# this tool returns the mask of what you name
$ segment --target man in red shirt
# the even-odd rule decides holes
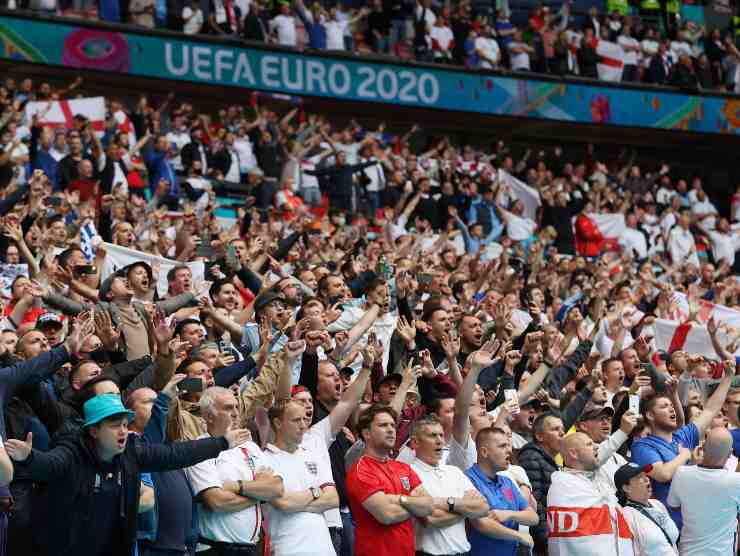
[[[415,556],[413,517],[422,518],[429,516],[435,507],[446,508],[446,501],[431,498],[421,485],[421,480],[409,465],[390,459],[390,455],[395,445],[397,413],[387,406],[373,405],[362,413],[358,421],[358,431],[365,444],[364,454],[348,472],[346,484],[352,514],[356,522],[355,556]]]

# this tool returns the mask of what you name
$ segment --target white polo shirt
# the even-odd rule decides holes
[[[323,515],[309,512],[284,512],[270,505],[266,505],[272,556],[336,556],[326,521]],[[333,483],[330,470],[324,468],[310,451],[300,446],[293,454],[284,451],[272,444],[268,444],[264,453],[267,465],[283,478],[284,490],[285,494],[307,490],[312,487],[319,488],[322,484]]]
[[[475,490],[474,486],[458,467],[447,465],[430,466],[416,457],[410,465],[422,481],[422,485],[429,495],[436,498],[463,497],[466,491]],[[465,527],[465,519],[445,528],[428,527],[415,523],[416,550],[432,554],[455,554],[468,552],[471,548],[467,538]]]
[[[477,462],[477,452],[474,440],[470,439],[465,447],[459,444],[453,436],[448,444],[444,446],[440,460],[440,465],[452,466],[457,468],[464,472]],[[400,450],[396,460],[411,465],[417,458],[414,450],[406,442]]]
[[[270,467],[265,461],[263,452],[255,443],[248,441],[240,446],[221,452],[218,457],[204,461],[194,466],[187,468],[186,472],[196,496],[211,488],[223,488],[224,481],[253,481],[255,470],[261,467]],[[262,519],[260,504],[234,512],[218,512],[210,511],[200,504],[198,517],[201,536],[212,541],[228,543],[255,544],[259,542]],[[199,438],[208,438],[210,435],[204,435]]]
[[[286,15],[280,14],[270,20],[269,25],[270,32],[277,31],[278,44],[285,46],[296,46],[297,42],[296,24],[293,15]]]
[[[331,461],[328,450],[335,438],[331,430],[331,422],[328,416],[313,425],[304,435],[301,447],[308,451],[315,459],[317,465],[321,467],[324,472],[332,476],[331,465]],[[333,508],[325,512],[324,516],[329,527],[333,527],[342,528],[342,523],[339,508]]]

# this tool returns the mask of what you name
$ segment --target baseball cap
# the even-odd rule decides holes
[[[130,423],[134,419],[135,413],[125,408],[122,403],[120,395],[111,393],[94,396],[83,405],[83,410],[85,421],[83,425],[86,428],[96,424],[110,417],[118,415],[126,415]]]
[[[635,463],[630,462],[620,467],[614,474],[614,483],[618,494],[624,485],[628,483],[631,479],[643,473],[649,473],[652,469],[652,465],[648,464],[641,466]]]
[[[606,414],[610,417],[610,418],[614,416],[615,412],[613,408],[609,406],[605,406],[601,407],[596,407],[590,408],[584,411],[581,415],[578,420],[581,421],[586,421],[599,418]]]
[[[306,386],[296,384],[292,386],[291,391],[291,397],[293,397],[300,393],[305,392],[309,392],[308,388],[304,387]]]
[[[121,269],[127,277],[130,271],[139,266],[143,267],[147,273],[150,283],[153,279],[153,273],[152,269],[150,265],[144,261],[136,261]]]
[[[525,403],[520,404],[520,408],[527,407],[531,407],[534,409],[541,409],[544,407],[542,402],[537,398],[533,396],[533,397],[529,398]]]
[[[111,288],[113,281],[117,278],[125,278],[127,275],[126,267],[118,270],[109,276],[104,280],[102,282],[99,289],[99,299],[102,301],[107,301],[107,295]]]
[[[60,329],[63,325],[61,317],[57,314],[52,312],[48,312],[43,314],[38,317],[36,323],[35,327],[38,331],[49,325],[53,325],[58,326]]]
[[[255,312],[259,311],[265,307],[272,302],[277,300],[284,301],[283,295],[279,291],[272,289],[270,289],[257,296],[257,297],[254,301],[254,308]]]
[[[397,386],[401,384],[402,380],[402,376],[397,373],[392,373],[384,376],[377,384],[375,390],[378,391],[384,384],[393,383]]]

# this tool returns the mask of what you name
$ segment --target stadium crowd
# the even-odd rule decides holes
[[[740,383],[736,378],[739,333],[738,195],[709,200],[701,176],[681,175],[667,161],[648,167],[601,158],[594,147],[517,152],[501,141],[476,146],[389,128],[339,125],[326,116],[281,109],[255,94],[248,106],[232,105],[212,115],[171,97],[156,105],[144,96],[134,107],[109,98],[107,120],[99,127],[77,113],[67,129],[42,126],[44,114],[25,111],[28,101],[48,101],[85,89],[80,79],[63,91],[42,82],[5,80],[0,90],[0,194],[2,274],[7,279],[0,337],[0,400],[4,412],[0,457],[0,528],[5,554],[105,555],[232,554],[397,556],[426,555],[734,555],[740,492],[736,439],[740,439]],[[227,210],[215,190],[223,181],[239,187],[238,204]]]
[[[354,8],[352,3],[294,0],[267,1],[263,0],[120,0],[24,1],[10,0],[10,6],[28,8],[48,14],[95,16],[105,21],[129,23],[141,27],[179,30],[187,34],[206,34],[235,37],[293,48],[323,51],[384,54],[418,61],[457,65],[480,70],[507,70],[628,82],[640,82],[679,87],[683,89],[740,92],[740,52],[733,20],[727,16],[727,26],[708,27],[689,18],[681,18],[681,1],[642,0],[636,8],[626,0],[611,0],[598,8],[595,4],[585,13],[571,13],[571,2],[563,2],[557,9],[541,3],[528,13],[515,3],[475,1],[443,2],[436,0],[376,0]]]

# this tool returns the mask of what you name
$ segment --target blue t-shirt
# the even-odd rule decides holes
[[[513,481],[507,477],[501,475],[491,478],[484,473],[476,463],[465,472],[475,487],[486,499],[492,510],[496,509],[518,511],[524,511],[529,505]],[[471,556],[515,556],[517,552],[518,541],[490,538],[471,527],[468,535],[471,546]],[[518,523],[513,520],[508,520],[502,524],[513,530],[518,530]]]
[[[729,431],[732,436],[733,442],[733,453],[736,457],[740,457],[740,429],[733,429]]]
[[[631,458],[633,462],[641,466],[662,462],[668,462],[674,459],[678,454],[681,446],[692,450],[699,445],[699,431],[695,424],[691,423],[674,432],[672,442],[668,442],[654,435],[650,435],[634,442],[631,448]],[[682,526],[682,520],[680,508],[670,508],[667,503],[667,498],[671,483],[669,482],[662,483],[651,479],[653,498],[657,499],[665,505],[679,530]]]

